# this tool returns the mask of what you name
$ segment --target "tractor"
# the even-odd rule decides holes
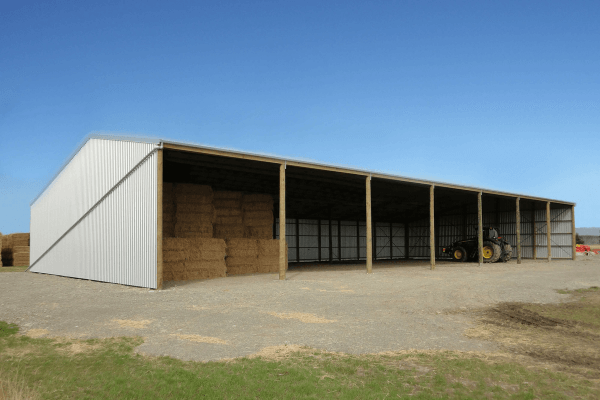
[[[498,236],[497,230],[492,227],[483,227],[483,261],[487,263],[500,262],[506,262],[510,260],[512,256],[512,247],[507,241]],[[463,262],[470,260],[478,260],[478,236],[465,240],[453,242],[450,246],[443,249],[444,253],[449,254],[454,261]]]

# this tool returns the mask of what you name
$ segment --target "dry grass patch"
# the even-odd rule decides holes
[[[174,336],[182,340],[190,341],[200,343],[218,344],[225,345],[230,344],[226,341],[218,338],[212,337],[208,337],[192,334],[171,334],[171,336]]]
[[[147,325],[148,325],[154,321],[152,320],[129,320],[113,319],[112,322],[117,324],[124,328],[135,329],[145,329]]]
[[[333,323],[338,321],[336,320],[329,320],[325,318],[319,317],[313,314],[307,313],[284,313],[268,312],[268,314],[282,319],[296,319],[304,323]]]

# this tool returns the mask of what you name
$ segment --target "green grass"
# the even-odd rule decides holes
[[[6,266],[4,267],[0,267],[0,272],[22,272],[26,271],[28,267],[26,266]]]
[[[99,340],[36,339],[18,334],[16,326],[0,322],[0,379],[24,382],[28,388],[33,388],[41,399],[175,399],[188,398],[227,399],[250,398],[273,399],[380,399],[384,398],[427,399],[441,398],[456,399],[534,399],[596,398],[598,386],[583,378],[540,368],[534,368],[501,359],[484,359],[476,355],[453,352],[438,352],[356,356],[336,354],[306,349],[279,359],[242,358],[232,361],[203,363],[185,362],[167,357],[146,357],[134,353],[134,348],[142,343],[142,339],[125,337]]]

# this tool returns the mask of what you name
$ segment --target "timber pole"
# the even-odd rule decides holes
[[[520,204],[520,199],[518,196],[516,199],[516,230],[517,252],[517,264],[521,264],[522,260],[521,261],[522,256],[521,251],[521,225]]]
[[[537,234],[535,206],[535,203],[533,203],[532,208],[532,217],[531,215],[532,221],[532,237],[533,245],[532,243],[533,248],[532,249],[533,253],[532,256],[535,261],[537,258]]]
[[[572,260],[576,260],[576,237],[575,216],[575,206],[571,206],[572,232]]]
[[[551,228],[550,207],[550,202],[546,202],[546,213],[547,235],[547,261],[550,262],[552,257],[551,256]]]
[[[482,200],[482,192],[479,192],[478,195],[478,259],[480,268],[483,264],[483,223]]]
[[[157,154],[157,229],[157,289],[162,289],[163,283],[163,149],[158,149]]]
[[[369,175],[366,179],[366,243],[366,261],[367,273],[372,273],[372,258],[373,254],[372,247],[372,224],[371,217],[372,219],[371,210],[371,178]]]
[[[435,270],[435,257],[436,253],[435,248],[435,217],[434,212],[435,214],[434,199],[434,185],[431,185],[430,188],[430,258],[431,270]]]
[[[280,168],[280,185],[279,208],[279,280],[285,280],[286,278],[287,263],[286,238],[286,184],[285,173],[286,165],[281,163]]]

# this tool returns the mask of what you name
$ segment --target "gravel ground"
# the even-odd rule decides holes
[[[279,281],[276,274],[259,274],[190,282],[169,283],[160,291],[31,273],[0,273],[0,320],[18,324],[29,336],[50,337],[98,338],[129,335],[143,336],[146,342],[138,348],[139,352],[152,355],[167,355],[186,360],[208,361],[249,355],[269,346],[290,344],[358,354],[409,349],[445,349],[471,351],[493,351],[493,344],[467,338],[462,333],[474,323],[469,311],[506,301],[538,302],[543,303],[565,301],[569,296],[556,293],[555,289],[600,286],[600,257],[578,257],[577,261],[542,261],[524,260],[520,266],[515,263],[484,265],[439,262],[435,271],[431,271],[427,262],[375,263],[373,274],[367,275],[363,266],[316,267],[289,269],[287,281]]]

